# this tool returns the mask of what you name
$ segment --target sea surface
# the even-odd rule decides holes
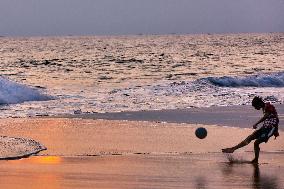
[[[198,35],[156,35],[110,36],[85,36],[12,38],[0,36],[0,117],[24,117],[45,116],[63,114],[76,114],[100,112],[112,112],[190,108],[195,107],[228,106],[248,104],[255,95],[261,96],[266,100],[276,103],[283,103],[284,99],[284,33],[269,33],[265,34],[234,34],[214,35],[210,34]]]

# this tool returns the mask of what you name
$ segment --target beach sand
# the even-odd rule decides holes
[[[49,189],[64,188],[167,188],[283,188],[284,180],[281,174],[284,170],[284,133],[280,131],[280,136],[275,140],[271,139],[268,143],[261,145],[260,163],[257,167],[247,163],[253,156],[253,143],[231,155],[221,153],[222,148],[234,145],[251,133],[253,129],[196,124],[163,123],[143,121],[125,121],[85,119],[77,118],[27,118],[25,119],[1,119],[0,130],[2,136],[30,138],[42,143],[48,149],[32,157],[20,160],[0,161],[1,166],[0,175],[0,188],[45,188]],[[194,134],[195,129],[202,126],[208,130],[208,136],[202,140],[196,138]]]

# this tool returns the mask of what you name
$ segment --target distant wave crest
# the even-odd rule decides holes
[[[49,96],[41,93],[41,92],[34,88],[26,86],[22,84],[17,83],[13,81],[11,81],[3,77],[0,77],[0,104],[14,104],[21,103],[27,101],[44,101],[53,99]]]
[[[267,74],[263,74],[250,76],[238,77],[231,77],[227,76],[219,77],[211,77],[200,79],[200,81],[207,82],[208,82],[216,86],[225,87],[284,87],[284,72],[277,72],[279,73]]]

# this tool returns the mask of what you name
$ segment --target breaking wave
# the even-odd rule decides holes
[[[209,77],[201,79],[199,80],[202,81],[208,82],[216,86],[223,87],[284,87],[284,72],[277,72],[279,73],[267,74],[263,74],[250,76],[238,77],[231,77],[227,76],[219,77]]]
[[[21,103],[27,101],[43,101],[50,100],[53,98],[49,96],[41,93],[40,91],[35,88],[29,87],[28,86],[11,81],[3,77],[0,77],[0,104],[14,104]]]

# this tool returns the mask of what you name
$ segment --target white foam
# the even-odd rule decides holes
[[[102,104],[105,111],[111,111],[119,109],[124,111],[143,110],[166,109],[184,108],[193,107],[225,106],[250,104],[253,97],[256,96],[262,96],[267,101],[274,103],[280,103],[284,101],[284,72],[280,72],[278,73],[254,76],[240,77],[216,77],[214,79],[222,84],[222,86],[209,82],[209,78],[205,78],[192,81],[165,82],[160,84],[154,84],[150,86],[136,87],[131,87],[117,90],[108,94],[111,96],[111,103],[107,104],[108,108],[105,104]],[[249,82],[257,82],[261,87],[257,87],[249,86]],[[97,108],[100,104],[97,100]],[[239,87],[234,84],[237,82]],[[226,85],[231,87],[223,87]],[[273,87],[267,87],[269,86],[275,86]],[[107,100],[105,96],[105,101]]]
[[[3,77],[0,77],[0,104],[14,104],[21,103],[27,101],[42,101],[49,100],[52,98],[49,96],[41,93],[41,92],[34,88],[26,86],[27,85],[20,84],[13,81],[11,81]]]
[[[31,155],[35,154],[41,151],[46,150],[46,149],[47,148],[38,142],[31,139],[19,138],[10,137],[6,136],[0,136],[0,160],[15,159],[17,159],[30,156]]]

